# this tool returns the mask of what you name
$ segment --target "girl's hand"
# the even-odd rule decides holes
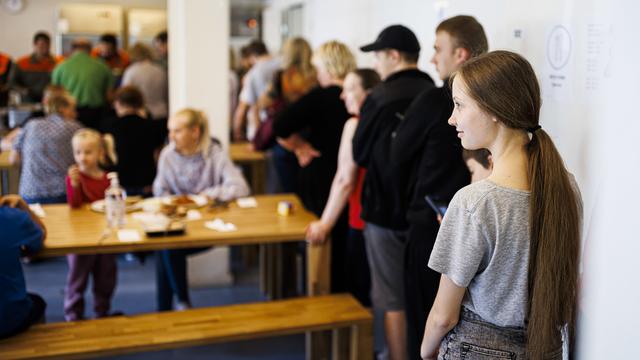
[[[306,233],[306,240],[310,243],[315,245],[324,243],[327,239],[327,236],[331,229],[325,224],[322,221],[318,220],[311,223],[307,226]]]
[[[76,188],[80,186],[80,171],[78,166],[77,165],[73,165],[69,167],[68,174],[68,175],[70,179],[72,187]]]

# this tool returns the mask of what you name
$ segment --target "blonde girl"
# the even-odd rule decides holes
[[[104,169],[115,162],[113,142],[109,136],[102,137],[97,131],[89,129],[81,129],[76,132],[72,139],[73,154],[76,163],[69,168],[66,180],[67,194],[67,203],[75,209],[85,203],[96,201],[104,198],[104,191],[110,186]],[[90,274],[93,275],[94,312],[97,318],[110,315],[111,299],[115,288],[117,271],[115,254],[87,255],[69,254],[67,258],[69,269],[65,290],[64,307],[65,320],[70,321],[80,320],[84,318],[84,295]]]

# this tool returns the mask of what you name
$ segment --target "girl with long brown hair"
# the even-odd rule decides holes
[[[448,124],[455,126],[464,149],[489,149],[493,159],[493,172],[488,178],[463,188],[455,195],[443,220],[428,266],[442,274],[437,297],[428,317],[421,352],[424,359],[493,358],[524,359],[562,359],[561,331],[566,325],[571,339],[575,333],[575,315],[581,211],[580,195],[553,142],[539,124],[539,114],[541,103],[539,85],[532,67],[522,56],[506,51],[495,51],[467,62],[452,78],[454,110]]]

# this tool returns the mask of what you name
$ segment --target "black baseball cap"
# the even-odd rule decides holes
[[[420,50],[420,45],[418,40],[414,33],[408,28],[402,25],[391,25],[383,30],[378,36],[375,42],[361,47],[360,50],[364,52],[375,51],[387,49],[393,49],[404,52],[411,53],[418,53]]]

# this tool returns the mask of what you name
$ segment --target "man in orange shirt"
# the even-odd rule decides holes
[[[51,40],[49,35],[45,32],[37,32],[33,38],[33,53],[19,58],[10,79],[9,83],[11,87],[27,89],[26,98],[22,101],[35,103],[41,101],[44,90],[51,80],[51,72],[56,65],[63,60],[62,57],[54,57],[50,52],[50,46]]]
[[[9,75],[11,71],[13,64],[13,63],[9,55],[0,52],[0,88],[1,90],[4,86],[4,85],[8,83]]]
[[[8,100],[8,83],[9,75],[13,66],[13,62],[9,56],[5,54],[0,52],[0,106],[7,106]]]
[[[112,71],[113,76],[116,78],[116,86],[119,86],[124,71],[130,63],[128,54],[123,50],[118,48],[118,41],[115,35],[111,34],[103,34],[100,38],[97,47],[92,50],[91,54],[93,57],[102,59]]]

